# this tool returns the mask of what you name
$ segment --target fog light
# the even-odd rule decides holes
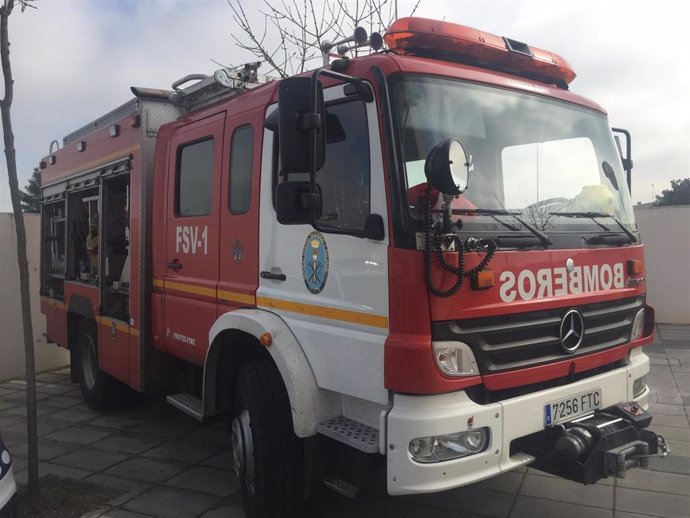
[[[647,375],[645,375],[636,379],[633,384],[633,397],[637,397],[641,395],[645,391],[647,387]]]
[[[639,339],[643,334],[645,318],[645,308],[641,308],[637,313],[633,322],[630,339],[632,341]]]
[[[409,444],[408,450],[414,461],[421,463],[431,463],[445,461],[465,457],[479,453],[487,449],[489,443],[490,433],[490,429],[484,426],[483,428],[439,436],[424,437],[413,439]]]
[[[434,354],[437,364],[443,373],[452,376],[462,376],[475,375],[479,374],[477,363],[474,355],[470,347],[466,344],[461,342],[447,341],[440,341],[438,342],[433,342]]]

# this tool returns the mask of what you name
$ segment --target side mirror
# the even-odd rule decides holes
[[[291,181],[287,182],[279,183],[276,188],[276,216],[279,223],[284,224],[307,224],[311,222],[311,216],[313,213],[316,220],[321,217],[321,194],[316,185],[317,192],[311,192],[311,185],[309,181]]]
[[[369,214],[366,218],[364,227],[365,237],[369,239],[373,240],[382,241],[385,237],[385,231],[384,222],[382,216],[378,214]]]
[[[619,135],[613,136],[620,155],[623,168],[626,172],[626,178],[629,189],[631,192],[631,173],[633,166],[633,162],[631,154],[631,135],[627,130],[620,128],[612,128],[612,132],[625,136],[626,140],[626,151],[624,156]]]
[[[279,87],[279,125],[281,174],[315,172],[323,166],[325,153],[325,106],[323,98],[323,90],[320,82],[315,80],[315,86],[312,86],[312,79],[308,77],[294,77],[281,80]]]
[[[467,189],[469,174],[469,165],[466,153],[459,140],[452,138],[448,138],[435,146],[429,153],[425,162],[425,173],[428,183],[444,195],[457,196]]]

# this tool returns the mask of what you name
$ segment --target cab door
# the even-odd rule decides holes
[[[256,300],[255,296],[258,284],[258,262],[259,206],[258,202],[259,182],[258,168],[261,158],[260,140],[262,125],[262,110],[254,110],[240,115],[228,116],[226,121],[224,162],[222,175],[221,214],[220,254],[219,258],[220,270],[218,289],[219,314],[241,307],[255,306]]]
[[[187,125],[177,131],[171,140],[167,185],[166,230],[166,269],[164,278],[165,334],[165,345],[168,352],[197,365],[203,365],[208,344],[208,331],[215,320],[217,307],[217,288],[219,268],[219,232],[220,192],[224,121],[225,114],[221,113]]]
[[[304,349],[320,387],[358,398],[385,404],[389,398],[384,386],[384,343],[388,333],[388,235],[381,240],[364,238],[364,223],[370,214],[380,215],[387,230],[387,208],[376,103],[345,96],[342,85],[323,91],[327,106],[326,164],[315,174],[322,196],[322,216],[313,224],[280,224],[276,219],[274,200],[275,185],[278,181],[276,134],[268,129],[264,131],[260,231],[260,277],[256,304],[282,315]]]

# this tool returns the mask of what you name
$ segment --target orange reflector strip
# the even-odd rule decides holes
[[[643,264],[641,260],[630,259],[627,263],[628,274],[631,276],[639,275],[643,273]]]
[[[472,277],[472,288],[476,290],[488,289],[494,286],[494,272],[491,270],[484,270],[479,272]]]
[[[270,347],[272,343],[272,335],[268,332],[264,332],[260,337],[260,343],[265,347]]]

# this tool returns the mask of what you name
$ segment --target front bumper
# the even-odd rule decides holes
[[[532,462],[534,458],[527,454],[518,452],[510,455],[511,442],[544,429],[544,407],[547,403],[576,394],[599,388],[602,394],[601,407],[607,407],[634,399],[643,408],[648,408],[649,388],[634,398],[633,382],[649,372],[649,358],[637,347],[631,351],[629,364],[624,367],[570,384],[486,405],[479,405],[470,400],[464,391],[428,396],[394,395],[393,406],[387,417],[387,482],[389,495],[437,492],[473,483]],[[470,428],[488,427],[491,431],[490,444],[484,452],[460,459],[430,464],[421,464],[413,461],[408,451],[410,441],[419,437],[442,435],[466,430]]]

